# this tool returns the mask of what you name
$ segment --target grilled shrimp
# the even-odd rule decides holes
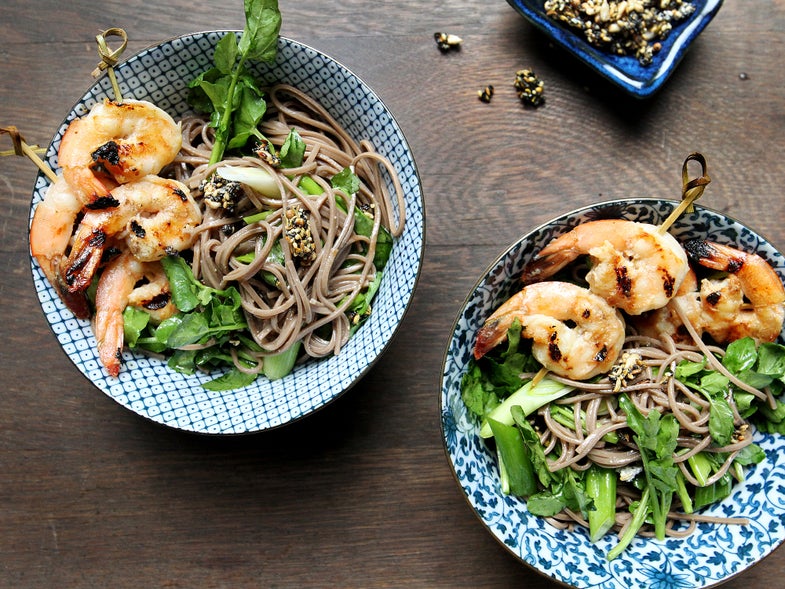
[[[72,122],[67,129],[61,141],[58,157],[65,178],[84,204],[96,208],[103,208],[114,204],[111,191],[118,185],[138,180],[147,175],[158,173],[175,158],[182,145],[181,127],[166,112],[147,101],[129,100],[118,103],[107,100],[94,106],[87,115]]]
[[[82,293],[70,293],[61,277],[60,266],[66,255],[77,219],[82,209],[82,204],[62,176],[58,176],[57,180],[50,185],[43,200],[37,206],[31,223],[29,236],[31,253],[37,261],[47,279],[57,292],[61,299],[77,318],[87,318],[91,314],[86,299]]]
[[[159,260],[165,256],[191,247],[195,237],[195,231],[202,218],[201,211],[185,185],[178,181],[151,175],[134,182],[120,185],[113,192],[118,206],[108,209],[87,211],[76,232],[69,257],[60,266],[61,276],[70,292],[81,292],[89,286],[109,242],[113,240],[123,243],[138,260],[144,262]]]
[[[172,302],[169,284],[160,262],[141,262],[127,251],[110,262],[99,279],[96,294],[96,311],[94,323],[94,330],[100,359],[110,376],[117,376],[120,370],[122,349],[124,344],[124,327],[123,312],[128,305],[135,306],[150,312],[154,321],[159,322],[175,314],[177,310]]]
[[[703,278],[699,283],[694,275],[685,282],[685,286],[667,307],[654,313],[643,321],[638,327],[641,332],[654,335],[666,333],[678,340],[686,339],[687,334],[676,308],[686,317],[699,334],[708,334],[717,343],[726,344],[744,337],[751,337],[760,342],[776,340],[782,331],[785,314],[785,288],[776,272],[757,254],[744,252],[731,247],[703,240],[693,240],[685,244],[685,249],[693,261],[706,268],[726,273],[726,276]]]
[[[617,219],[586,222],[549,243],[524,270],[522,278],[525,285],[551,276],[582,255],[590,255],[592,265],[586,277],[591,291],[606,300],[611,306],[619,308],[632,315],[665,306],[678,290],[689,268],[687,256],[678,241],[668,233],[661,234],[654,225]]]
[[[605,300],[586,289],[571,283],[555,281],[549,281],[531,284],[525,287],[496,310],[478,332],[473,355],[478,359],[504,340],[514,320],[518,319],[522,326],[521,337],[532,340],[532,354],[545,368],[559,375],[578,380],[587,379],[610,370],[621,352],[625,337],[625,324],[620,312],[609,305]]]

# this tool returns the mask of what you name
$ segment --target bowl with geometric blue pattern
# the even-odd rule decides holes
[[[396,238],[370,316],[337,355],[297,365],[291,374],[275,381],[259,377],[252,384],[235,390],[212,392],[201,386],[217,375],[184,375],[169,368],[163,359],[124,350],[122,370],[117,378],[106,375],[97,353],[96,342],[89,321],[76,319],[61,301],[32,256],[31,266],[37,297],[59,345],[83,376],[120,405],[151,421],[184,431],[213,434],[243,434],[273,429],[302,418],[331,403],[360,380],[388,348],[410,304],[421,269],[424,240],[424,210],[420,180],[411,150],[396,119],[376,93],[357,74],[324,53],[291,39],[280,37],[277,58],[273,64],[255,63],[250,69],[264,85],[276,82],[292,84],[320,103],[356,140],[369,140],[378,152],[392,162],[405,196],[406,220],[403,233]],[[228,31],[208,31],[179,36],[149,47],[116,65],[114,71],[123,97],[151,101],[177,119],[190,109],[186,99],[189,81],[212,66],[216,44]],[[53,170],[59,171],[57,153],[65,130],[73,119],[86,114],[94,104],[114,96],[110,79],[104,75],[75,104],[55,134],[44,159]],[[32,195],[30,219],[46,192],[50,181],[39,172]],[[394,192],[392,177],[385,177],[389,191]]]
[[[592,543],[586,528],[562,529],[529,512],[525,500],[502,493],[495,451],[480,434],[480,423],[468,410],[461,397],[461,381],[471,362],[477,331],[495,309],[521,288],[520,276],[528,261],[551,240],[586,221],[615,218],[660,225],[679,203],[661,199],[628,199],[601,203],[566,213],[534,229],[509,246],[487,269],[470,291],[453,324],[443,360],[440,397],[441,431],[446,455],[460,489],[472,511],[494,539],[517,560],[554,581],[576,588],[628,589],[632,587],[714,587],[739,574],[777,549],[785,540],[785,437],[755,431],[753,441],[765,451],[765,459],[745,472],[745,481],[735,483],[729,496],[700,510],[701,515],[719,518],[747,518],[747,525],[728,525],[699,521],[695,530],[685,537],[667,537],[664,541],[638,535],[619,556],[609,561],[606,556],[619,540],[613,532]],[[785,282],[785,258],[760,234],[724,214],[696,205],[692,213],[683,213],[669,230],[679,241],[702,238],[760,254],[774,269]]]
[[[650,63],[644,64],[633,55],[616,53],[588,42],[583,32],[549,16],[545,8],[545,0],[506,0],[509,4],[525,18],[562,48],[600,75],[623,89],[636,98],[647,98],[660,89],[682,60],[689,48],[718,12],[723,0],[688,0],[695,10],[687,17],[669,24],[672,28],[667,36],[658,42],[659,49],[651,58]],[[569,7],[575,4],[564,0],[563,4]]]

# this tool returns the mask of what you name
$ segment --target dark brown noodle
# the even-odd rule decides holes
[[[580,382],[550,374],[550,378],[576,388],[570,395],[543,407],[532,418],[540,432],[540,439],[547,456],[559,456],[547,462],[551,472],[564,468],[584,470],[593,464],[608,468],[617,469],[640,463],[640,453],[633,441],[621,434],[617,444],[602,440],[607,433],[627,429],[626,417],[615,409],[614,396],[624,391],[644,415],[653,410],[674,414],[680,425],[680,433],[674,459],[687,481],[694,485],[698,484],[687,465],[687,459],[700,451],[728,454],[722,466],[706,483],[711,485],[726,473],[740,450],[752,443],[752,433],[729,398],[735,417],[736,435],[733,443],[723,447],[713,446],[708,427],[710,406],[707,400],[672,377],[677,364],[683,360],[700,361],[706,355],[712,368],[719,369],[724,351],[720,348],[704,344],[692,329],[692,343],[677,343],[667,336],[660,340],[634,335],[627,336],[624,351],[641,355],[645,369],[632,381],[614,392],[614,383],[607,377],[593,383]],[[746,518],[726,518],[678,512],[678,502],[669,514],[668,536],[684,536],[692,532],[696,522],[709,522],[725,524],[746,524]],[[640,492],[631,485],[621,483],[618,489],[616,531],[620,536],[632,517],[627,509],[633,501],[640,499]],[[589,526],[580,513],[566,510],[548,520],[556,527],[565,528],[577,525]],[[574,420],[569,427],[556,420],[553,414],[553,403],[569,408]],[[723,372],[738,386],[762,399],[770,399],[770,393],[754,389],[732,377],[723,367]],[[645,528],[638,533],[651,536],[652,531]],[[681,318],[687,326],[687,318],[682,314]]]
[[[275,178],[279,193],[274,199],[245,187],[245,196],[229,217],[225,211],[203,206],[204,219],[193,251],[193,269],[195,276],[209,286],[221,289],[233,283],[241,292],[243,309],[249,323],[251,335],[265,352],[255,354],[259,364],[251,369],[234,359],[238,369],[258,373],[265,356],[285,351],[298,341],[302,341],[304,353],[311,358],[337,354],[349,338],[352,322],[345,312],[353,299],[374,280],[376,272],[373,262],[379,228],[383,225],[395,238],[402,233],[405,220],[404,194],[396,173],[388,159],[377,153],[368,141],[357,142],[315,101],[292,86],[278,85],[267,89],[268,111],[260,130],[275,146],[281,146],[292,128],[296,128],[306,145],[306,153],[301,168],[275,169],[258,157],[229,158],[215,165],[208,165],[213,142],[213,131],[204,117],[188,116],[182,119],[183,147],[173,169],[176,177],[187,184],[199,201],[201,182],[211,176],[217,167],[225,165],[262,168]],[[282,235],[284,213],[296,206],[307,212],[316,251],[316,260],[308,265],[298,263]],[[331,177],[349,166],[361,180],[361,188],[356,195],[340,194],[350,211],[357,205],[373,215],[373,230],[370,238],[354,233],[354,215],[344,213],[336,204],[336,192],[330,184]],[[320,196],[309,196],[297,187],[300,177],[308,175],[325,190]],[[262,210],[273,211],[264,220],[250,225],[239,223],[243,217]],[[268,257],[273,244],[279,239],[283,248],[283,265]],[[279,279],[275,288],[259,277],[263,271]],[[236,257],[251,252],[256,254],[253,263],[242,263]],[[394,194],[390,195],[385,178],[392,182]]]

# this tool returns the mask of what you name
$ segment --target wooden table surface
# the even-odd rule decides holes
[[[320,412],[286,427],[261,434],[236,437],[208,437],[174,431],[143,420],[96,389],[72,365],[49,328],[34,293],[28,253],[28,214],[35,169],[24,157],[0,160],[1,262],[0,413],[0,587],[177,587],[557,587],[516,560],[482,527],[457,486],[441,442],[439,415],[440,370],[449,330],[465,296],[484,268],[518,236],[561,212],[602,199],[631,196],[680,196],[682,160],[694,150],[707,156],[712,181],[701,203],[748,222],[784,251],[785,121],[785,0],[728,0],[665,86],[651,100],[633,100],[558,50],[502,0],[282,1],[283,34],[323,50],[358,73],[394,112],[414,151],[422,181],[427,213],[427,239],[423,269],[412,305],[390,349],[358,386]],[[96,33],[114,26],[125,28],[130,38],[127,54],[174,35],[210,29],[243,28],[242,2],[3,0],[0,12],[0,126],[18,125],[29,143],[47,144],[63,117],[92,82]],[[726,587],[781,587],[785,576],[785,552],[781,549],[728,583]],[[531,67],[545,83],[547,102],[541,109],[522,109],[511,84],[516,70]],[[442,55],[432,37],[437,30],[462,36],[462,50]],[[491,104],[480,103],[476,92],[489,83],[497,88]],[[6,136],[0,149],[12,147]]]

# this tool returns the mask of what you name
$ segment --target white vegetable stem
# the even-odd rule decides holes
[[[279,188],[277,183],[273,177],[263,169],[258,168],[231,166],[223,166],[216,169],[216,173],[225,180],[237,182],[248,186],[254,190],[268,197],[274,198],[279,196]]]
[[[545,377],[532,387],[532,381],[528,382],[506,399],[488,414],[489,418],[508,425],[513,425],[514,421],[511,412],[513,406],[521,406],[524,414],[529,415],[544,405],[567,394],[575,388]],[[480,436],[484,438],[492,438],[492,431],[486,419],[480,428]]]

